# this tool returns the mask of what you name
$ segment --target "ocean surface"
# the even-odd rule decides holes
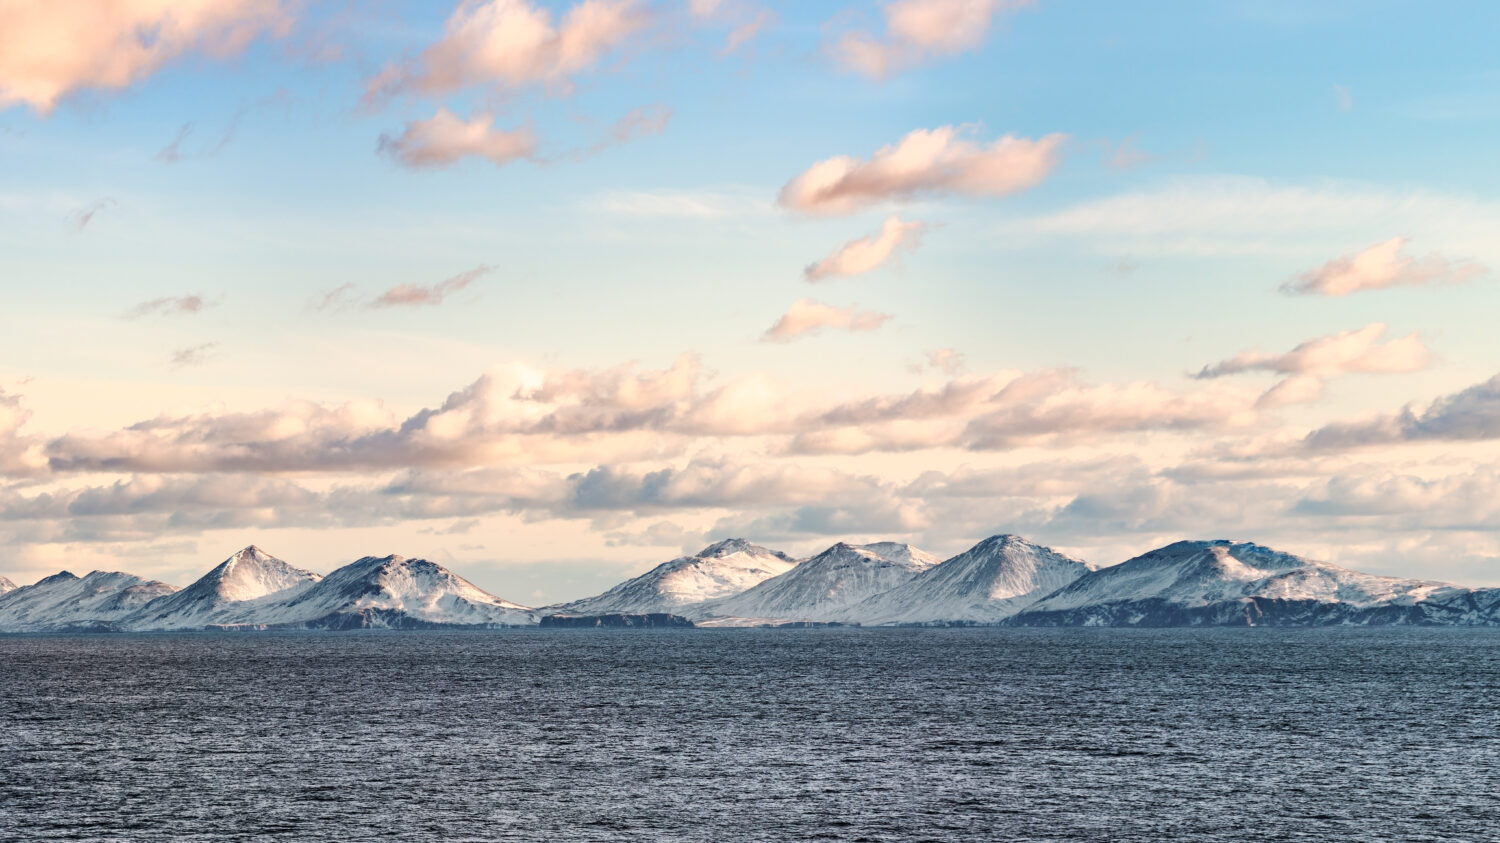
[[[813,630],[587,630],[397,633],[0,636],[0,840],[196,841],[795,840],[1500,840],[1500,631],[1450,629],[1018,630]]]

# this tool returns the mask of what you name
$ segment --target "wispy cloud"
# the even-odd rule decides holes
[[[845,214],[888,201],[906,201],[925,195],[1001,196],[1025,190],[1043,181],[1054,168],[1064,136],[1058,133],[1034,140],[1007,135],[985,145],[962,138],[963,128],[943,125],[934,129],[912,131],[895,145],[880,148],[866,161],[843,155],[818,162],[787,183],[778,195],[782,207],[807,213]]]
[[[69,213],[66,218],[74,233],[80,233],[92,222],[96,215],[107,209],[117,207],[118,203],[113,198],[105,197],[86,206],[75,210]]]
[[[914,250],[920,246],[922,238],[928,227],[924,222],[904,221],[894,214],[884,221],[879,231],[866,237],[849,241],[832,254],[805,268],[804,277],[811,283],[831,278],[853,276],[871,271],[886,263],[900,252]]]
[[[449,296],[464,289],[481,277],[493,271],[493,267],[481,265],[431,285],[407,284],[398,285],[385,291],[369,303],[368,308],[409,307],[434,306],[439,305]]]
[[[622,216],[652,219],[666,218],[712,220],[751,216],[767,216],[774,212],[774,206],[766,200],[762,191],[746,188],[726,188],[721,189],[612,191],[600,194],[587,201],[586,205],[589,209]]]
[[[1280,289],[1286,294],[1312,294],[1333,297],[1345,296],[1353,293],[1402,286],[1461,283],[1479,277],[1487,271],[1483,266],[1466,261],[1454,261],[1436,253],[1417,258],[1402,254],[1409,241],[1407,237],[1396,237],[1353,254],[1342,256],[1317,269],[1302,274],[1284,283]]]
[[[151,315],[194,315],[215,304],[204,299],[201,295],[194,294],[177,297],[162,297],[140,303],[124,313],[121,317],[128,320]]]
[[[214,357],[222,344],[218,342],[209,342],[198,345],[179,349],[170,354],[168,366],[173,369],[178,369],[202,365]]]
[[[825,329],[853,332],[866,332],[876,330],[892,317],[887,314],[859,309],[855,306],[840,308],[805,297],[796,301],[784,315],[766,331],[762,341],[787,342],[820,332]]]
[[[1336,83],[1332,85],[1336,106],[1340,112],[1349,113],[1354,107],[1354,101],[1351,89],[1346,86]]]

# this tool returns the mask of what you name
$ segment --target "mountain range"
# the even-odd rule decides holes
[[[323,576],[296,567],[253,546],[234,554],[185,589],[121,572],[95,571],[81,578],[65,571],[22,587],[0,576],[0,632],[70,632],[297,629],[308,630],[532,627],[549,618],[549,626],[588,626],[567,620],[590,617],[675,616],[706,627],[829,624],[861,625],[1144,626],[1500,625],[1500,591],[1366,574],[1246,542],[1181,541],[1105,568],[1013,536],[998,534],[947,560],[901,543],[838,544],[803,560],[739,539],[729,539],[666,562],[595,597],[536,609],[493,596],[435,562],[398,556],[364,557]]]

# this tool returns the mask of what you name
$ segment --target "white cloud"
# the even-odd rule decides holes
[[[1369,247],[1361,252],[1340,257],[1315,270],[1307,272],[1285,283],[1281,291],[1291,294],[1313,294],[1331,297],[1339,297],[1358,292],[1383,289],[1396,286],[1418,286],[1431,284],[1460,283],[1482,275],[1487,270],[1470,262],[1452,261],[1434,252],[1419,259],[1401,254],[1410,239],[1405,237],[1397,237]]]
[[[491,115],[477,114],[467,121],[440,107],[433,117],[423,120],[408,121],[400,136],[381,135],[377,148],[405,167],[415,168],[439,168],[449,166],[469,156],[480,157],[502,166],[516,160],[534,156],[538,145],[536,138],[529,128],[506,130],[495,128]]]
[[[941,126],[934,129],[909,132],[897,145],[881,147],[866,161],[843,155],[820,161],[787,183],[780,192],[778,202],[785,208],[808,213],[844,214],[889,201],[905,201],[926,195],[1002,196],[1028,189],[1043,181],[1055,166],[1064,136],[1056,133],[1034,140],[1007,135],[985,145],[962,138],[960,127]]]
[[[424,51],[416,62],[403,66],[390,66],[367,82],[365,101],[371,104],[391,95],[414,92],[436,97],[471,87],[517,88],[534,84],[546,84],[565,91],[572,76],[594,67],[608,53],[620,47],[649,21],[649,14],[637,0],[585,0],[574,5],[555,24],[551,10],[523,0],[462,0],[446,22],[443,37]]]
[[[1419,371],[1430,365],[1433,356],[1416,333],[1382,342],[1388,327],[1382,323],[1373,323],[1365,327],[1309,340],[1282,354],[1271,354],[1259,351],[1245,351],[1212,365],[1204,367],[1194,376],[1202,380],[1249,372],[1263,371],[1287,376],[1261,398],[1264,406],[1280,406],[1314,400],[1321,394],[1323,381],[1349,373],[1405,373]]]
[[[847,242],[834,253],[807,267],[804,272],[806,279],[813,282],[836,277],[845,277],[869,272],[884,264],[900,251],[912,251],[919,247],[927,227],[926,223],[902,220],[893,214],[883,222],[879,231],[866,237]]]
[[[855,306],[841,308],[807,298],[797,299],[781,318],[767,330],[763,337],[764,341],[787,342],[829,329],[851,332],[866,332],[876,330],[892,317],[887,314],[859,309]]]
[[[894,0],[881,6],[885,27],[883,38],[861,31],[845,32],[829,48],[832,57],[843,67],[878,79],[938,56],[960,54],[977,48],[983,43],[994,18],[1030,6],[1030,0]]]
[[[288,6],[276,0],[9,0],[0,5],[0,107],[20,103],[46,114],[65,96],[79,89],[121,89],[149,76],[167,63],[193,51],[218,58],[235,55],[261,34],[285,35],[293,19]]]

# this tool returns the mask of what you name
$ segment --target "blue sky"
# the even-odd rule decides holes
[[[0,29],[44,48],[0,58],[0,274],[8,299],[0,325],[0,534],[19,582],[66,566],[124,568],[181,582],[251,540],[315,570],[376,551],[433,557],[512,600],[565,600],[732,532],[801,554],[841,539],[905,539],[944,555],[1003,530],[1109,563],[1176,538],[1241,537],[1383,573],[1499,584],[1494,331],[1500,178],[1492,164],[1500,102],[1491,38],[1500,11],[1467,3],[1109,3],[904,0],[895,3],[593,2],[584,9],[619,14],[577,62],[506,29],[526,14],[565,34],[580,4],[497,0],[459,4],[187,0],[93,15],[22,2]],[[849,207],[779,204],[784,186],[839,155],[865,164]],[[862,270],[809,283],[803,269],[878,231],[892,215],[920,232]],[[917,132],[954,128],[944,154],[896,178],[872,161]],[[525,153],[480,155],[439,119],[442,111]],[[1026,148],[1065,135],[1045,164],[994,163],[1004,136]],[[890,60],[881,74],[860,69],[840,46],[854,32]],[[485,60],[453,32],[470,17],[498,48]],[[124,85],[78,55],[114,57],[131,68]],[[1026,177],[1023,189],[984,186],[996,167]],[[606,504],[590,496],[600,471],[613,478]],[[366,97],[375,79],[396,79],[385,97]],[[765,341],[774,323],[805,328]],[[444,60],[468,75],[443,83]],[[1310,294],[1278,291],[1304,277]]]

